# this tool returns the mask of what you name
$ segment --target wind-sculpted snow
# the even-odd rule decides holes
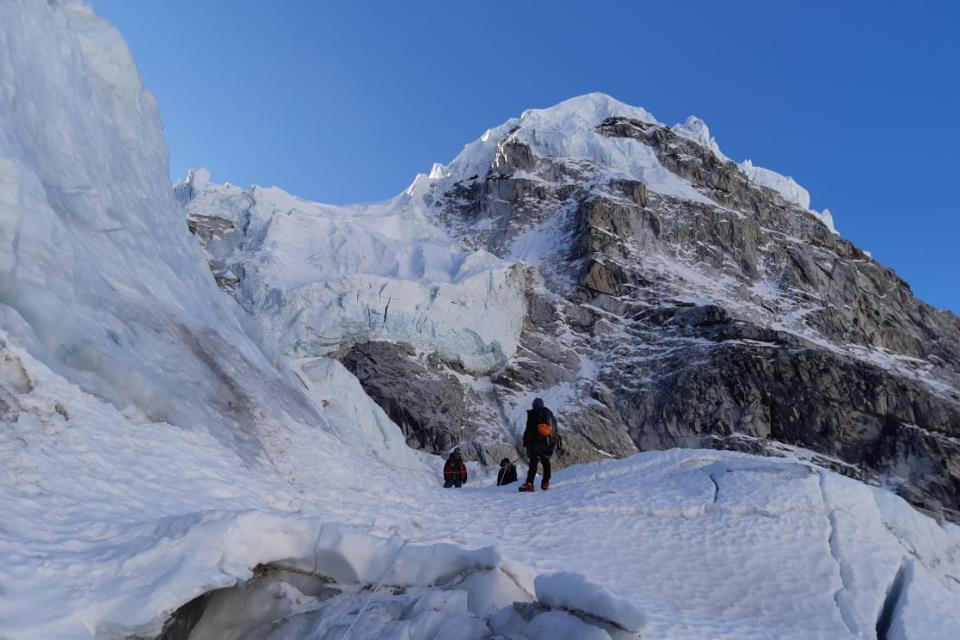
[[[708,125],[701,119],[691,114],[684,123],[677,123],[670,129],[676,134],[689,139],[712,152],[720,159],[724,161],[730,160],[723,154],[716,140],[711,134]]]
[[[538,601],[554,608],[585,612],[611,622],[626,631],[638,631],[644,626],[644,617],[641,608],[632,602],[617,597],[587,580],[580,574],[559,572],[551,574],[545,574],[537,577],[534,585]]]

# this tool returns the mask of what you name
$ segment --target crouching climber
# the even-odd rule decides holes
[[[443,472],[445,481],[444,486],[446,488],[454,487],[459,488],[467,481],[467,470],[459,448],[455,448],[445,463]]]
[[[525,483],[518,488],[520,492],[531,492],[535,490],[534,483],[538,465],[542,465],[543,471],[541,486],[542,491],[549,489],[551,474],[550,457],[556,448],[562,446],[562,441],[558,433],[556,420],[549,408],[545,407],[542,399],[538,398],[533,401],[533,408],[527,412],[527,421],[523,439],[523,444],[526,450],[529,463],[529,468]]]
[[[517,482],[518,478],[516,466],[507,457],[500,461],[500,467],[498,471],[497,480],[497,486],[501,486]]]

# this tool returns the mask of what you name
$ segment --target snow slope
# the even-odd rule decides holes
[[[480,476],[460,491],[438,488],[439,460],[407,450],[400,433],[339,365],[319,358],[287,363],[269,352],[229,298],[214,288],[203,255],[188,237],[171,194],[159,118],[119,35],[82,4],[13,0],[0,4],[0,355],[0,635],[9,639],[118,638],[156,635],[171,612],[202,593],[244,582],[259,563],[278,562],[300,574],[335,579],[339,594],[325,599],[292,578],[239,594],[223,592],[199,628],[214,635],[249,618],[251,638],[266,624],[277,637],[440,637],[454,620],[465,637],[484,637],[490,630],[533,638],[566,637],[653,638],[864,638],[883,637],[954,638],[958,633],[960,533],[953,525],[939,525],[888,493],[802,464],[718,452],[672,451],[561,472],[549,494],[521,495]],[[417,223],[372,207],[369,243],[353,265],[379,265],[390,256],[398,258],[389,278],[460,289],[473,275],[472,260],[494,298],[502,265],[480,253],[457,254],[424,226],[422,247],[437,241],[439,257],[423,263],[460,266],[421,270],[390,241],[390,230]],[[306,261],[303,273],[266,262],[263,270],[293,291],[334,274]],[[340,212],[305,206],[288,217],[307,216],[335,236]],[[291,211],[301,206],[271,191],[266,202]],[[264,237],[289,222],[271,209]],[[276,236],[296,247],[295,230]]]
[[[382,638],[388,625],[424,625],[425,620],[392,618],[384,612],[398,586],[423,598],[427,591],[466,592],[465,604],[440,610],[475,629],[517,630],[529,638],[544,637],[537,629],[579,629],[584,623],[558,615],[556,607],[601,617],[651,638],[874,638],[882,610],[893,610],[888,638],[954,638],[960,629],[955,607],[960,600],[960,529],[936,523],[888,493],[793,460],[772,460],[725,452],[686,450],[641,454],[627,460],[569,468],[559,473],[550,492],[524,496],[479,477],[459,491],[439,488],[439,459],[377,461],[356,444],[302,427],[272,431],[277,460],[291,471],[283,481],[265,468],[246,469],[237,455],[206,434],[176,429],[157,436],[155,424],[135,424],[18,350],[13,350],[35,385],[21,400],[26,412],[2,430],[3,473],[0,491],[5,517],[0,542],[0,633],[9,638],[115,638],[156,633],[168,613],[199,594],[248,580],[256,564],[268,562],[333,578],[344,587],[349,606],[315,599],[291,584],[264,603],[244,605],[252,627],[282,617],[289,632],[274,637],[342,637],[363,605],[381,613],[361,616],[356,638]],[[350,408],[367,408],[340,427],[364,423],[359,433],[371,433],[384,416],[354,385],[328,386],[332,420]],[[554,614],[524,622],[510,605],[537,599]],[[308,616],[320,610],[331,635],[308,636],[321,622]],[[371,605],[349,586],[374,586]]]

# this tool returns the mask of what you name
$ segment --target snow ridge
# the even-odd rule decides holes
[[[613,177],[629,177],[641,181],[652,191],[695,202],[710,202],[704,196],[661,166],[649,148],[632,140],[604,138],[596,133],[597,126],[607,118],[623,117],[654,125],[661,124],[644,108],[628,105],[602,93],[592,93],[569,99],[549,108],[528,110],[495,128],[489,129],[477,140],[467,146],[449,165],[435,164],[429,175],[419,174],[406,193],[413,197],[421,197],[429,191],[442,192],[455,183],[483,176],[496,164],[498,149],[511,141],[527,144],[539,157],[564,159],[570,161],[585,160],[601,166]],[[792,178],[755,165],[748,159],[737,165],[752,183],[777,191],[787,202],[810,211],[810,193]],[[672,131],[707,148],[724,161],[729,161],[703,120],[690,115],[685,122],[673,125]],[[833,231],[832,217],[827,210],[821,214],[811,211]]]
[[[715,139],[710,133],[709,128],[705,122],[696,116],[690,115],[684,123],[677,123],[670,129],[679,135],[689,139],[712,151],[719,158],[724,161],[730,160],[721,151],[719,145]]]

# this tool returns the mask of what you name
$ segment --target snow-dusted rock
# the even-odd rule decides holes
[[[720,160],[727,161],[728,159],[722,152],[716,140],[711,134],[708,126],[703,120],[691,114],[684,123],[677,123],[671,128],[674,133],[689,139],[695,142],[701,146],[712,151]]]

